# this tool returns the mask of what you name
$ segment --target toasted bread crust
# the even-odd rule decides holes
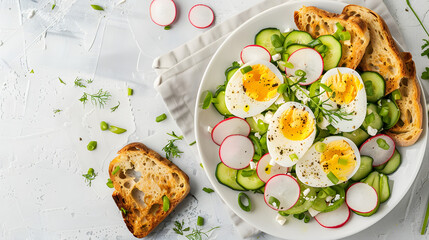
[[[340,23],[351,35],[350,41],[342,42],[342,48],[343,54],[338,66],[356,69],[365,53],[366,48],[370,41],[370,36],[365,22],[359,18],[342,14],[331,13],[313,6],[307,7],[303,6],[299,11],[294,11],[294,21],[299,30],[309,32],[314,39],[322,35],[334,34],[336,30],[336,22]]]
[[[142,238],[146,236],[173,211],[176,206],[186,197],[190,190],[189,179],[187,175],[174,164],[161,156],[141,143],[131,143],[122,148],[118,153],[119,155],[109,164],[109,174],[115,189],[112,196],[119,209],[124,209],[126,213],[122,212],[125,224],[130,231],[135,237]],[[170,209],[165,213],[162,208],[164,195],[168,197],[170,202]],[[117,166],[121,169],[116,174],[111,174]]]

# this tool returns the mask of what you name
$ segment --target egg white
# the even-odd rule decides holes
[[[282,75],[275,65],[267,61],[263,60],[255,60],[243,65],[231,78],[228,83],[226,87],[225,94],[225,103],[228,110],[234,115],[243,118],[251,117],[256,115],[262,112],[272,105],[277,99],[280,95],[278,92],[273,98],[268,101],[258,101],[247,96],[243,88],[243,74],[240,70],[245,67],[250,65],[250,66],[258,64],[264,65],[274,73],[281,82],[278,84],[283,84],[284,80]],[[249,109],[247,112],[244,110],[246,105],[248,105]]]
[[[349,104],[337,105],[336,103],[329,99],[327,93],[320,95],[321,102],[327,100],[327,102],[322,106],[328,110],[335,110],[340,108],[342,112],[351,113],[350,115],[346,115],[345,118],[350,119],[350,120],[341,119],[335,116],[332,116],[336,121],[329,122],[326,116],[324,118],[318,125],[320,128],[325,129],[330,124],[334,127],[341,132],[351,132],[355,130],[361,126],[365,118],[366,114],[367,102],[367,98],[363,80],[360,76],[355,70],[348,68],[342,67],[334,68],[325,73],[322,79],[321,78],[321,83],[325,84],[328,79],[334,75],[337,75],[339,70],[343,74],[350,73],[357,77],[361,83],[363,87],[357,93],[356,97]],[[325,91],[322,87],[319,91]]]
[[[315,138],[316,134],[316,121],[313,113],[311,109],[307,106],[297,102],[287,102],[282,105],[279,108],[275,113],[270,122],[267,133],[267,144],[268,150],[273,160],[278,164],[284,167],[290,167],[294,165],[298,162],[297,160],[293,161],[289,158],[291,154],[296,154],[299,160],[303,156],[306,151],[310,148]],[[306,139],[298,141],[287,139],[283,134],[280,128],[280,123],[282,114],[294,105],[297,109],[302,109],[308,112],[310,116],[314,119],[313,131]]]
[[[305,154],[296,165],[296,173],[299,180],[305,184],[309,186],[316,187],[325,187],[334,185],[323,170],[321,164],[320,166],[320,161],[322,153],[318,152],[315,148],[315,143]],[[326,138],[321,142],[327,144],[333,141],[342,140],[346,141],[351,147],[356,157],[356,165],[354,171],[348,176],[347,180],[351,178],[356,172],[359,168],[361,160],[359,151],[356,145],[349,139],[344,137],[338,136],[331,136]],[[337,184],[344,182],[345,181],[339,181]]]

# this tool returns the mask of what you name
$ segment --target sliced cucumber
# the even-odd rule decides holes
[[[298,202],[291,208],[285,211],[282,211],[282,213],[289,214],[298,214],[302,213],[306,211],[312,206],[315,199],[317,193],[317,189],[312,187],[307,186],[302,183],[298,181],[299,184],[301,189],[301,193]],[[305,197],[303,193],[302,193],[306,188],[310,189],[310,190]]]
[[[360,146],[363,142],[369,138],[370,136],[368,133],[363,130],[359,128],[351,132],[343,132],[342,135],[343,136],[350,139],[351,140],[357,145],[355,146]]]
[[[374,169],[379,172],[384,169],[384,168],[387,164],[387,162],[383,164],[378,166],[375,166]]]
[[[257,132],[261,135],[262,135],[267,132],[268,126],[268,124],[262,122],[260,124],[255,121],[253,117],[247,117],[246,120],[251,128],[251,132]]]
[[[310,34],[304,31],[299,31],[295,30],[291,32],[290,32],[285,39],[284,46],[286,49],[289,45],[293,44],[297,44],[306,45],[312,41],[313,41],[313,39]]]
[[[342,48],[341,44],[334,36],[330,35],[323,35],[318,38],[328,49],[323,58],[324,62],[324,70],[326,71],[332,68],[337,67],[341,59],[342,55]]]
[[[287,54],[290,56],[292,53],[299,49],[306,48],[307,48],[307,46],[298,44],[292,44],[288,46],[285,52]]]
[[[272,35],[276,34],[280,36],[281,34],[280,30],[276,28],[265,28],[258,32],[255,37],[255,44],[261,46],[265,48],[270,52],[271,56],[275,55],[277,52],[275,51],[275,47],[272,45],[271,38]]]
[[[378,211],[380,203],[380,201],[378,201],[378,203],[375,209],[372,211],[368,213],[361,213],[353,211],[354,212],[358,215],[366,217],[368,217],[374,214]]]
[[[372,166],[373,160],[371,157],[365,156],[361,156],[361,163],[358,170],[357,171],[351,178],[351,180],[355,181],[359,181],[364,178],[368,176],[368,175],[372,170]]]
[[[228,109],[227,108],[225,102],[225,91],[219,91],[215,97],[216,101],[217,99],[216,103],[213,103],[214,106],[219,113],[224,116],[230,116],[232,115]]]
[[[227,83],[239,68],[233,68],[229,70],[226,74],[226,77]]]
[[[376,191],[379,199],[380,201],[380,174],[376,171],[374,171],[375,175],[374,173],[374,179],[371,185]]]
[[[385,81],[383,77],[379,74],[375,72],[365,72],[361,74],[361,77],[364,82],[367,95],[367,98],[368,102],[372,102],[375,103],[385,95]]]
[[[395,149],[395,151],[393,155],[389,161],[386,164],[384,168],[379,171],[382,173],[388,175],[394,173],[399,167],[401,163],[401,156],[399,152]]]
[[[374,171],[375,172],[371,172],[367,177],[360,181],[366,183],[371,186],[372,186],[372,185],[374,181],[374,179],[377,174],[378,177],[378,172]]]
[[[254,171],[252,175],[248,176],[247,176],[242,172],[251,170],[250,167],[246,167],[248,168],[242,169],[237,171],[237,175],[236,180],[237,178],[237,183],[242,187],[247,190],[256,190],[260,188],[265,185],[265,183],[259,179],[259,178],[255,170],[252,171]]]
[[[222,162],[217,165],[216,170],[215,176],[219,182],[220,183],[234,190],[235,190],[241,191],[246,190],[238,184],[236,180],[237,172],[239,171],[226,167]]]
[[[383,174],[380,174],[380,193],[379,198],[381,203],[385,202],[390,196],[390,188],[388,176]]]
[[[376,105],[372,103],[368,103],[367,108],[367,114],[365,119],[362,125],[367,132],[368,132],[368,127],[370,126],[378,131],[380,131],[381,130],[383,126],[383,122],[377,111],[377,107]]]
[[[388,113],[387,115],[383,117],[384,127],[385,129],[389,129],[393,127],[398,121],[400,116],[400,111],[398,107],[395,102],[394,102],[389,99],[382,99],[380,100],[381,108],[383,108],[383,107],[388,109]]]

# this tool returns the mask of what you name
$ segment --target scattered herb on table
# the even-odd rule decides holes
[[[34,72],[33,68],[30,72],[30,73],[34,73]]]
[[[122,207],[121,206],[121,211],[125,216],[127,214],[127,210]]]
[[[53,113],[56,114],[62,111],[61,109],[55,109],[54,108]]]
[[[421,78],[427,80],[429,80],[429,67],[426,67],[424,72],[422,72]]]
[[[56,6],[55,2],[53,5],[52,3],[52,6],[51,10],[53,10]]]
[[[184,139],[183,138],[183,136],[177,136],[174,132],[174,131],[170,134],[171,133],[166,133],[170,136],[174,138],[169,140],[168,139],[168,144],[162,149],[166,154],[166,158],[170,160],[170,157],[177,158],[175,157],[180,157],[180,154],[183,153],[183,152],[179,150],[179,148],[175,145],[175,141]]]
[[[121,134],[127,131],[126,129],[114,126],[109,126],[109,131],[116,134]]]
[[[167,119],[167,115],[164,113],[156,117],[156,122],[161,122]]]
[[[97,145],[97,141],[90,141],[87,146],[87,149],[88,151],[92,151],[96,149]]]
[[[58,78],[60,82],[61,83],[65,85],[67,84],[59,77]]]
[[[84,80],[82,79],[77,77],[74,82],[74,86],[84,88],[86,88],[86,84],[85,86],[83,82]]]
[[[86,79],[88,80],[84,80],[89,84],[93,83],[94,80],[92,79]]]
[[[215,191],[213,189],[204,187],[202,190],[207,193],[211,193]]]
[[[98,5],[91,5],[91,7],[95,10],[100,11],[104,11],[104,8]]]
[[[115,106],[111,108],[111,112],[112,112],[116,111],[119,106],[120,106],[120,102],[118,100],[118,104]]]
[[[202,240],[204,236],[208,238],[208,233],[209,233],[214,230],[220,227],[218,226],[219,227],[215,227],[205,232],[200,229],[196,228],[191,231],[193,232],[185,236],[190,240]]]
[[[185,231],[189,231],[190,229],[190,227],[184,228],[184,222],[182,219],[182,222],[176,221],[175,222],[175,228],[172,229],[176,232],[176,233],[180,235],[184,235],[184,233]]]
[[[101,121],[100,124],[100,128],[103,132],[104,131],[109,129],[109,125],[104,121]]]
[[[194,146],[192,145],[196,144],[196,141],[193,141],[193,142],[188,145],[190,146]]]
[[[96,93],[94,94],[89,94],[85,92],[79,100],[80,101],[84,104],[86,104],[88,100],[88,97],[90,97],[91,101],[92,104],[96,106],[103,107],[105,107],[104,106],[109,99],[110,101],[111,94],[107,91],[103,91],[102,89],[98,89],[100,90]]]
[[[133,89],[129,88],[128,89],[128,96],[134,95],[133,94]]]
[[[164,27],[164,30],[170,30],[171,28],[172,27],[168,25]]]
[[[92,179],[93,181],[97,175],[97,172],[96,174],[93,168],[89,168],[87,173],[82,175],[85,179],[85,182],[87,182],[89,187],[92,183]]]
[[[198,216],[197,221],[197,226],[203,226],[204,224],[204,218],[200,216]]]
[[[113,188],[114,186],[112,181],[109,177],[106,184],[109,188]]]

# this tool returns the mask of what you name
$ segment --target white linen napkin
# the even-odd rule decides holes
[[[194,112],[196,101],[197,93],[204,71],[210,60],[218,48],[227,37],[232,32],[247,20],[252,17],[272,7],[288,2],[293,2],[290,0],[265,0],[216,26],[190,41],[175,49],[170,52],[155,59],[153,63],[153,67],[159,75],[154,83],[154,87],[162,97],[170,113],[181,130],[185,138],[189,143],[195,140],[194,130]],[[405,45],[397,24],[385,5],[382,0],[339,0],[337,1],[364,6],[373,10],[382,16],[389,28],[391,33],[401,46]],[[253,236],[259,232],[236,215],[231,211],[230,215],[236,228],[243,238]],[[195,145],[193,149],[197,152]]]

